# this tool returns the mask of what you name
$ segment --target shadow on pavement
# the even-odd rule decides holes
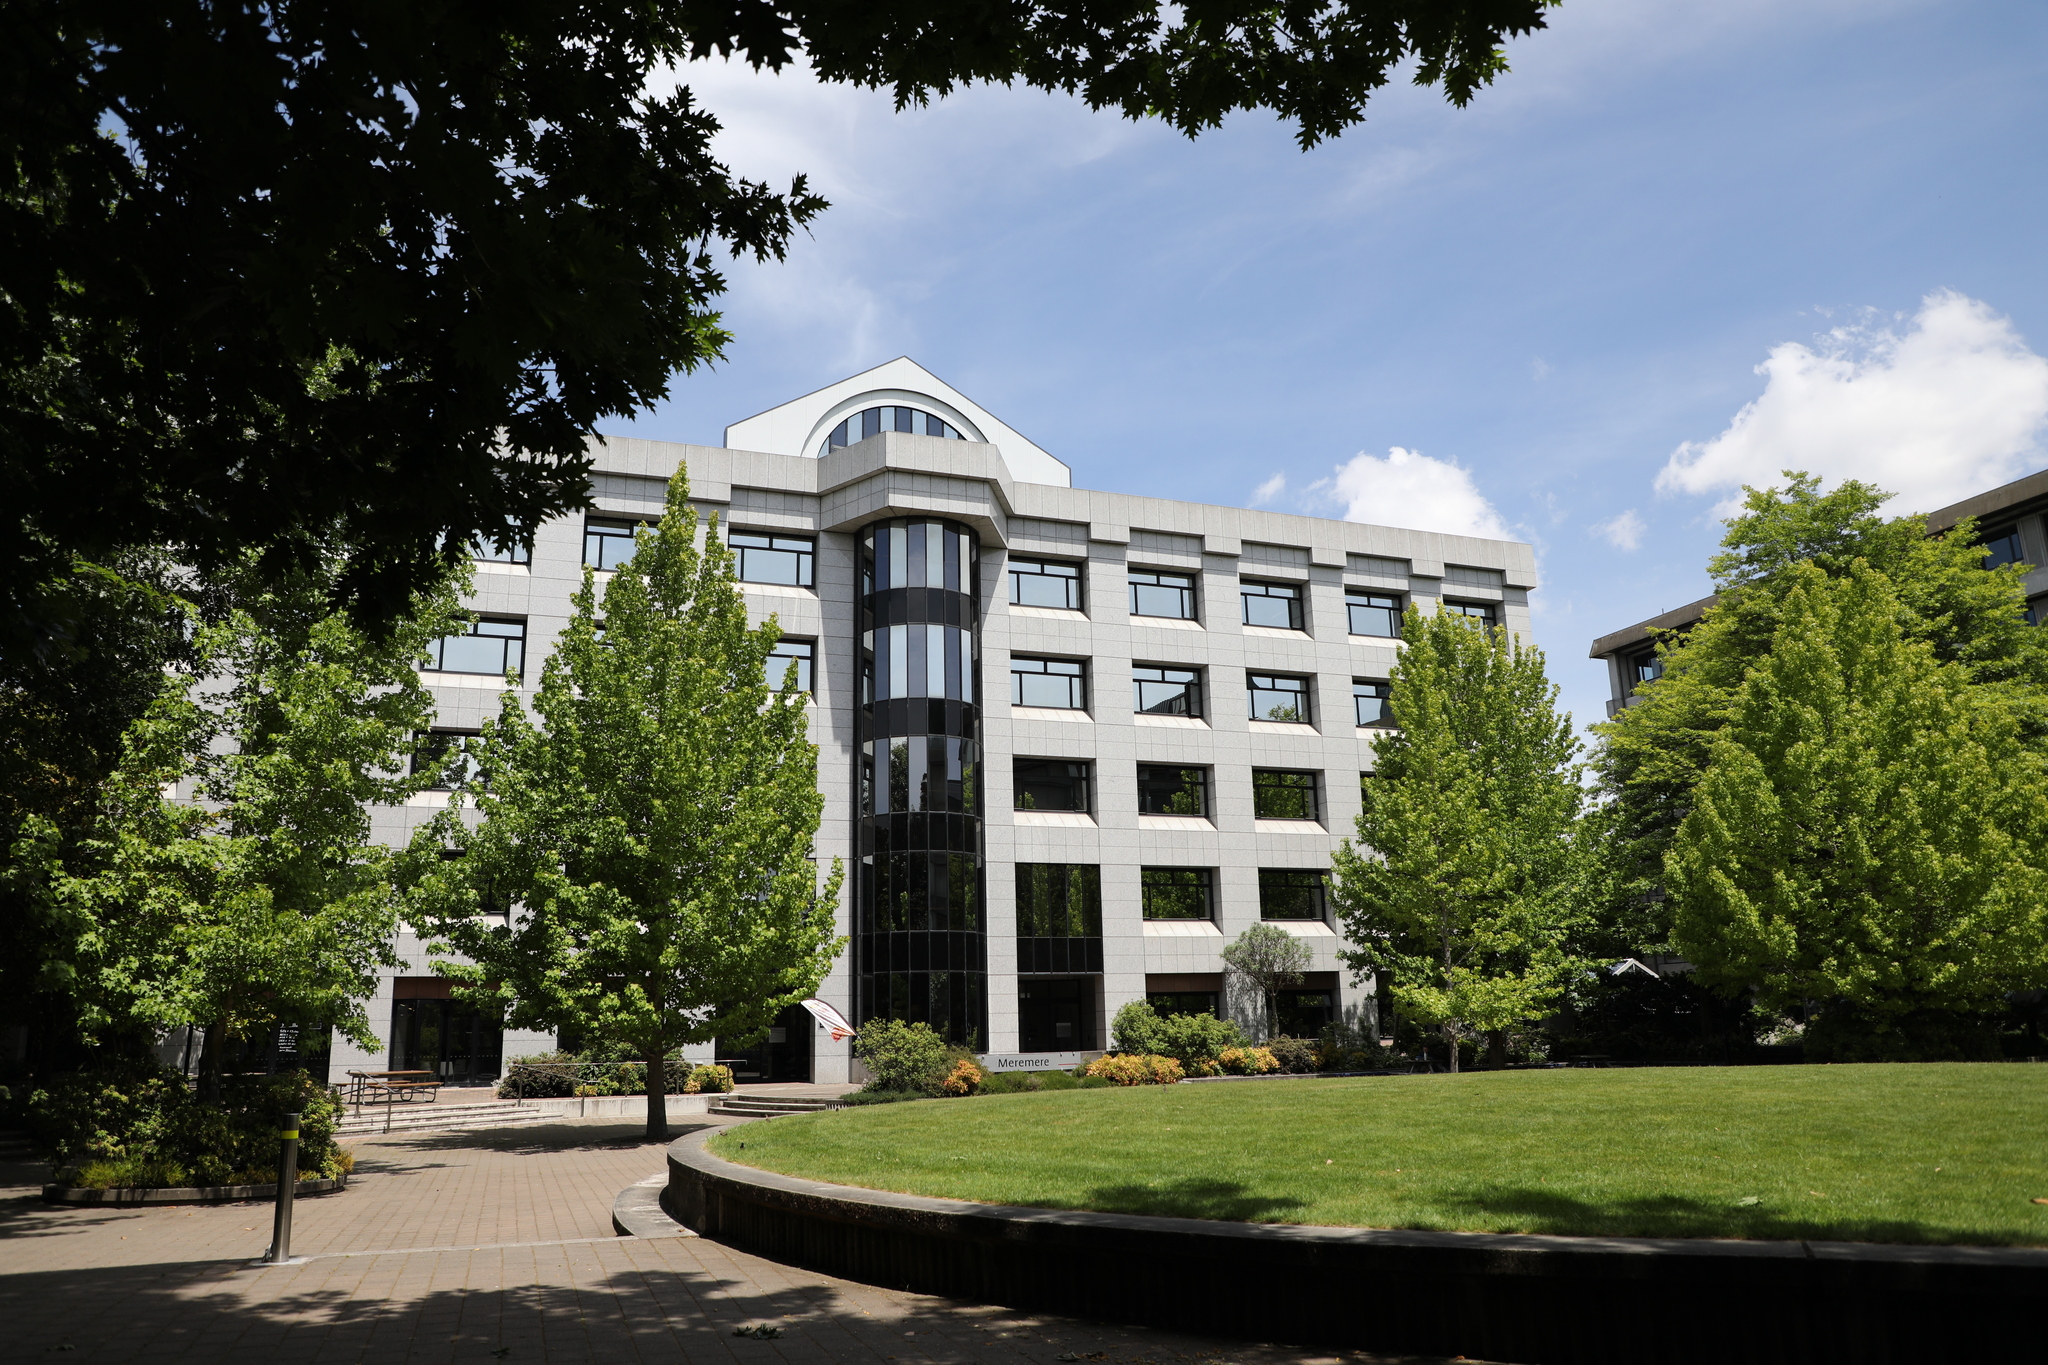
[[[577,1120],[507,1128],[457,1130],[444,1132],[365,1137],[353,1145],[366,1154],[372,1148],[418,1152],[444,1152],[483,1150],[520,1154],[533,1154],[579,1150],[628,1150],[641,1147],[659,1148],[686,1134],[727,1125],[714,1122],[696,1121],[671,1123],[667,1139],[651,1141],[644,1136],[644,1124],[629,1121]]]

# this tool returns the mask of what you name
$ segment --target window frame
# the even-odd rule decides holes
[[[1137,809],[1139,814],[1188,818],[1209,819],[1212,806],[1210,798],[1211,770],[1207,764],[1137,763]],[[1194,792],[1196,809],[1192,811],[1152,810],[1147,805],[1148,791],[1165,790],[1162,780],[1146,776],[1149,769],[1176,771],[1180,779],[1172,788],[1176,793]],[[1195,775],[1192,782],[1187,781],[1189,773]]]
[[[1199,587],[1199,572],[1162,569],[1150,569],[1131,566],[1126,569],[1129,615],[1146,619],[1199,621],[1200,602]],[[1176,615],[1139,611],[1139,591],[1142,586],[1180,592],[1187,611]],[[1162,577],[1184,580],[1184,587],[1156,582],[1142,583],[1138,580],[1143,575],[1156,580]]]
[[[1297,632],[1305,631],[1306,584],[1240,578],[1239,585],[1241,624],[1264,629],[1282,629]],[[1261,601],[1283,601],[1288,603],[1288,626],[1277,626],[1267,622],[1250,620],[1254,600]]]
[[[478,614],[469,617],[469,629],[457,634],[437,637],[426,646],[430,661],[423,671],[469,676],[502,677],[508,672],[517,677],[524,677],[529,618]],[[505,641],[500,651],[502,657],[507,657],[513,652],[511,646],[516,644],[517,659],[496,670],[450,668],[445,665],[447,640],[480,638]],[[519,627],[517,636],[483,634],[476,628],[484,625],[513,625]]]
[[[1205,670],[1200,666],[1186,666],[1162,664],[1143,664],[1134,662],[1132,668],[1134,714],[1182,716],[1192,719],[1201,719],[1205,714]],[[1174,680],[1164,678],[1152,679],[1139,677],[1141,670],[1161,672],[1184,672],[1192,675],[1182,686],[1182,695],[1190,702],[1190,709],[1181,711],[1163,710],[1142,705],[1143,697],[1142,689],[1148,684],[1164,687],[1172,684]]]
[[[1351,685],[1354,708],[1354,723],[1357,728],[1391,729],[1397,727],[1392,719],[1390,701],[1391,685],[1388,680],[1354,678]],[[1366,687],[1383,689],[1376,696],[1381,703],[1379,720],[1359,719],[1358,703],[1366,697],[1359,690]]]
[[[1013,810],[1052,811],[1092,815],[1094,795],[1094,761],[1085,759],[1044,758],[1031,756],[1012,755]],[[1020,770],[1024,764],[1061,765],[1081,769],[1078,777],[1072,779],[1073,785],[1079,786],[1082,804],[1078,806],[1050,807],[1022,804],[1027,784]]]
[[[1260,917],[1263,922],[1294,923],[1329,922],[1328,884],[1328,869],[1280,868],[1259,868],[1258,875]],[[1317,913],[1308,916],[1290,915],[1275,915],[1270,912],[1268,894],[1271,885],[1269,879],[1276,882],[1283,878],[1312,878],[1313,898]]]
[[[1404,600],[1407,594],[1347,586],[1346,593],[1347,634],[1361,638],[1402,639],[1402,624],[1407,604]],[[1358,629],[1360,611],[1375,612],[1384,611],[1389,613],[1390,630],[1384,633]],[[1374,598],[1385,599],[1391,606],[1376,604],[1369,600]],[[1369,599],[1363,603],[1354,600],[1359,598]]]
[[[510,550],[499,551],[492,542],[481,535],[471,537],[469,558],[475,563],[495,563],[526,567],[531,567],[533,553],[531,532],[521,539],[516,526],[508,523],[507,527]]]
[[[771,586],[790,586],[815,590],[817,541],[815,536],[789,534],[778,531],[753,531],[733,528],[727,531],[727,547],[734,555],[736,581]],[[749,550],[769,555],[795,555],[797,580],[792,583],[779,578],[751,578],[746,575]],[[751,545],[738,543],[738,537],[748,537],[768,541],[767,545]],[[776,545],[776,541],[788,541],[789,545]]]
[[[601,544],[622,539],[629,545],[635,545],[640,527],[657,528],[660,518],[636,518],[612,515],[587,515],[584,520],[582,551],[582,564],[599,572],[614,572],[632,559],[630,554],[610,565],[594,562],[590,555],[594,535]],[[601,549],[598,558],[604,557]]]
[[[1987,552],[1982,565],[1987,571],[2015,563],[2027,564],[2021,522],[2015,521],[1980,530],[1978,534],[1980,543]],[[2010,541],[2012,552],[2007,558],[1996,558],[1999,544]]]
[[[1215,922],[1217,905],[1216,888],[1216,869],[1211,867],[1165,866],[1142,866],[1140,870],[1140,891],[1141,919],[1146,922],[1184,923]],[[1153,874],[1195,874],[1200,882],[1192,888],[1198,890],[1202,907],[1200,915],[1153,914]]]
[[[781,658],[795,658],[799,665],[798,692],[816,698],[816,686],[817,641],[812,639],[783,637],[777,643],[766,662],[766,667],[772,670],[774,660]],[[766,683],[771,693],[778,694],[782,693],[781,678],[787,667],[786,662],[782,670],[769,672]],[[800,655],[784,655],[780,652],[787,646],[801,646],[804,652]]]
[[[1102,908],[1100,864],[1017,861],[1013,866],[1017,892],[1014,907],[1015,938],[1021,939],[1102,939]],[[1035,905],[1036,895],[1027,900],[1026,882],[1034,877],[1027,869],[1058,869],[1059,876],[1042,878],[1048,885],[1035,890],[1052,890],[1050,883],[1056,881],[1065,906]],[[1056,930],[1053,919],[1064,918],[1066,932],[1027,932],[1027,913],[1032,916],[1030,930]]]
[[[1469,619],[1481,621],[1486,628],[1491,629],[1500,626],[1501,604],[1497,602],[1449,598],[1440,599],[1442,609]]]
[[[1254,818],[1262,820],[1285,820],[1303,823],[1320,823],[1324,806],[1321,799],[1322,775],[1319,771],[1264,768],[1253,768],[1252,775]],[[1274,791],[1305,792],[1308,815],[1276,815],[1260,810],[1261,795]],[[1260,781],[1262,778],[1306,778],[1306,785]]]
[[[1299,675],[1246,669],[1246,682],[1249,720],[1280,724],[1297,724],[1311,727],[1314,722],[1313,701],[1314,675]],[[1281,720],[1257,712],[1257,699],[1261,692],[1271,692],[1277,695],[1299,695],[1301,716],[1293,720]],[[1253,681],[1259,678],[1296,682],[1302,685],[1297,694],[1283,688],[1262,687]]]
[[[1006,573],[1009,605],[1025,606],[1037,609],[1083,612],[1085,608],[1086,567],[1084,562],[1034,556],[1012,556],[1007,560]],[[1026,577],[1067,584],[1068,604],[1052,608],[1042,603],[1022,601],[1019,595],[1020,579]],[[1070,569],[1071,574],[1043,573],[1047,568]],[[1020,571],[1020,565],[1030,567]]]
[[[450,761],[450,751],[463,750],[467,771],[453,784],[438,780],[422,790],[429,792],[451,792],[475,785],[487,787],[487,782],[480,781],[481,771],[473,754],[467,753],[468,741],[480,739],[481,730],[435,726],[415,733],[407,775],[416,777],[421,774],[423,756],[434,739],[458,741],[446,746],[440,755],[432,760],[444,773]]]
[[[1061,657],[1012,654],[1010,658],[1010,698],[1012,707],[1088,711],[1088,660]],[[1038,702],[1022,700],[1023,690],[1019,680],[1028,677],[1061,677],[1070,679],[1068,693],[1070,698],[1079,697],[1070,706],[1047,706]],[[1029,664],[1070,666],[1074,672],[1056,672],[1043,668],[1035,670],[1017,668],[1020,663]]]

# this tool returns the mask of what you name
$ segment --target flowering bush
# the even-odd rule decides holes
[[[1226,1047],[1219,1056],[1218,1061],[1221,1069],[1225,1074],[1238,1075],[1254,1075],[1267,1074],[1280,1070],[1281,1065],[1271,1050],[1265,1047]]]
[[[940,1089],[943,1094],[951,1096],[964,1096],[976,1093],[986,1079],[986,1074],[980,1066],[970,1058],[962,1057],[956,1061],[941,1083]]]
[[[681,1087],[681,1093],[694,1094],[707,1092],[730,1093],[736,1088],[731,1068],[714,1064],[700,1064],[691,1068]]]
[[[1170,1057],[1153,1055],[1115,1054],[1101,1057],[1090,1062],[1085,1071],[1086,1076],[1107,1080],[1118,1085],[1167,1084],[1177,1083],[1184,1078],[1185,1071],[1178,1061]]]

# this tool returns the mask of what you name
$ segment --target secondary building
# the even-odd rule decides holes
[[[847,865],[840,924],[851,945],[819,992],[857,1022],[881,1015],[923,1022],[996,1057],[1058,1064],[1107,1046],[1107,1022],[1127,1000],[1257,1019],[1253,1002],[1231,998],[1218,952],[1252,923],[1273,922],[1311,946],[1313,969],[1283,1003],[1284,1029],[1309,1036],[1334,1019],[1373,1026],[1372,990],[1350,983],[1325,892],[1331,850],[1352,828],[1407,604],[1439,605],[1526,634],[1534,558],[1526,545],[1397,528],[1404,510],[1390,498],[1380,526],[1073,488],[1067,466],[915,363],[901,358],[727,427],[723,448],[615,438],[595,446],[594,510],[537,527],[531,547],[478,562],[470,632],[441,642],[426,676],[439,702],[438,744],[458,744],[496,710],[507,667],[533,684],[586,566],[608,571],[631,552],[633,527],[660,514],[670,476],[686,467],[693,501],[732,544],[751,613],[776,616],[807,691],[826,805],[817,854]],[[428,1068],[452,1082],[490,1080],[510,1057],[552,1046],[552,1037],[503,1033],[453,1002],[415,937],[399,943],[407,964],[369,1006],[383,1044],[371,1055],[338,1041],[330,1070]],[[850,1055],[791,1008],[763,1042],[701,1050],[739,1063],[743,1079],[846,1079]],[[446,799],[433,793],[376,815],[378,838],[401,842]]]

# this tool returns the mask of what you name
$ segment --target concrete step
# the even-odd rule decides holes
[[[727,1094],[712,1100],[710,1107],[712,1112],[765,1117],[782,1114],[817,1112],[836,1107],[832,1101],[802,1097],[772,1096],[754,1096]]]
[[[544,1121],[553,1116],[529,1106],[519,1107],[508,1101],[501,1102],[445,1105],[413,1105],[365,1106],[352,1111],[338,1125],[338,1136],[354,1136],[395,1132],[444,1131],[462,1129],[525,1125]]]
[[[16,1130],[0,1130],[0,1161],[13,1162],[27,1161],[33,1159],[34,1151],[26,1135]]]

